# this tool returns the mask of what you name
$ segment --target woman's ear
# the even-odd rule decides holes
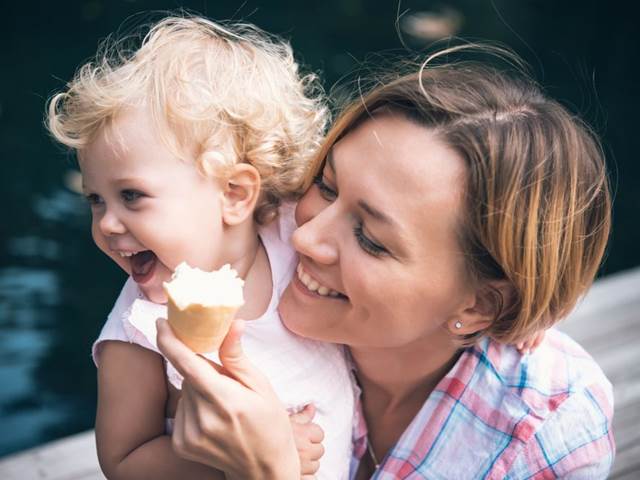
[[[469,300],[462,308],[460,312],[447,321],[447,328],[452,334],[464,336],[474,334],[480,332],[489,328],[498,316],[504,311],[510,308],[513,304],[515,297],[515,291],[513,286],[508,280],[496,280],[487,282],[470,295]]]
[[[245,163],[241,163],[233,166],[230,173],[223,183],[223,194],[222,217],[223,222],[229,226],[234,226],[239,224],[252,217],[255,207],[260,195],[261,185],[260,175],[256,168],[251,165]]]

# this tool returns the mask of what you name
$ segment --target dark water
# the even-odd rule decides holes
[[[330,86],[368,52],[402,48],[395,24],[399,4],[393,1],[331,0],[314,2],[260,1],[163,2],[95,0],[14,4],[2,7],[0,101],[0,192],[4,214],[0,234],[0,456],[91,427],[95,408],[95,370],[89,356],[90,347],[124,279],[124,275],[92,245],[88,230],[89,218],[84,202],[66,187],[65,180],[74,162],[50,143],[41,125],[45,99],[69,78],[78,64],[93,54],[97,41],[112,31],[128,16],[148,9],[186,7],[217,18],[241,17],[291,39],[304,62],[322,73]],[[637,88],[639,50],[634,13],[626,6],[604,1],[504,0],[463,0],[447,2],[409,1],[401,2],[403,37],[409,47],[418,47],[425,42],[409,33],[435,26],[419,12],[434,11],[458,24],[458,35],[506,42],[526,58],[550,93],[581,114],[603,135],[616,188],[615,228],[604,274],[640,265],[640,231],[637,212],[640,205],[637,118],[639,103]]]

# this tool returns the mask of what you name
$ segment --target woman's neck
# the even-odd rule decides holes
[[[351,352],[357,371],[357,376],[365,395],[380,397],[388,407],[392,408],[415,396],[416,392],[428,393],[421,399],[424,401],[437,384],[451,368],[459,356],[460,350],[445,337],[428,342],[421,341],[399,347],[381,348],[368,348],[352,347]]]
[[[444,333],[441,338],[436,338],[396,348],[385,348],[367,349],[352,347],[351,352],[356,368],[357,375],[362,391],[362,404],[368,430],[368,439],[377,459],[381,461],[407,428],[435,387],[453,366],[462,352],[450,342]]]

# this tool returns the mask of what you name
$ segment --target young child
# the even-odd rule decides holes
[[[56,140],[77,152],[85,195],[92,209],[92,235],[97,246],[130,275],[92,350],[98,370],[97,445],[101,465],[108,478],[224,478],[223,474],[175,456],[169,435],[182,378],[163,358],[156,347],[155,319],[166,316],[164,284],[181,261],[210,272],[229,262],[244,280],[244,305],[236,316],[247,320],[242,347],[267,376],[284,404],[294,413],[313,403],[317,409],[315,420],[326,433],[318,478],[346,479],[350,460],[353,392],[343,354],[338,347],[298,338],[284,328],[275,309],[297,263],[288,238],[295,227],[290,200],[300,194],[309,160],[321,139],[328,114],[313,76],[300,76],[289,45],[248,25],[221,26],[202,18],[169,17],[152,26],[138,49],[124,50],[131,38],[106,40],[95,60],[82,66],[64,91],[51,98],[47,125]]]

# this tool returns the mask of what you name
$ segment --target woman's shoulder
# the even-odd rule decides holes
[[[464,350],[456,364],[431,394],[391,455],[394,462],[385,464],[385,473],[416,471],[423,478],[563,478],[570,475],[574,478],[605,478],[611,466],[615,449],[611,431],[612,409],[612,386],[593,359],[577,343],[558,331],[551,329],[542,345],[531,355],[521,355],[516,348],[486,339]]]
[[[543,415],[546,410],[554,410],[565,399],[576,393],[588,388],[597,387],[608,394],[611,403],[611,384],[593,358],[576,342],[567,335],[555,329],[549,329],[543,342],[535,352],[523,355],[514,347],[486,339],[475,347],[473,355],[478,357],[486,365],[487,375],[494,376],[499,385],[524,401],[531,410]]]
[[[483,403],[514,427],[510,434],[509,446],[496,460],[494,466],[498,471],[515,478],[523,478],[545,471],[561,476],[579,472],[589,478],[605,478],[612,464],[615,448],[611,426],[613,414],[613,392],[611,384],[593,358],[578,344],[565,334],[555,329],[550,329],[540,347],[532,354],[522,355],[515,348],[486,339],[467,351],[467,363],[475,364],[474,373],[468,380],[469,387],[474,390]]]

